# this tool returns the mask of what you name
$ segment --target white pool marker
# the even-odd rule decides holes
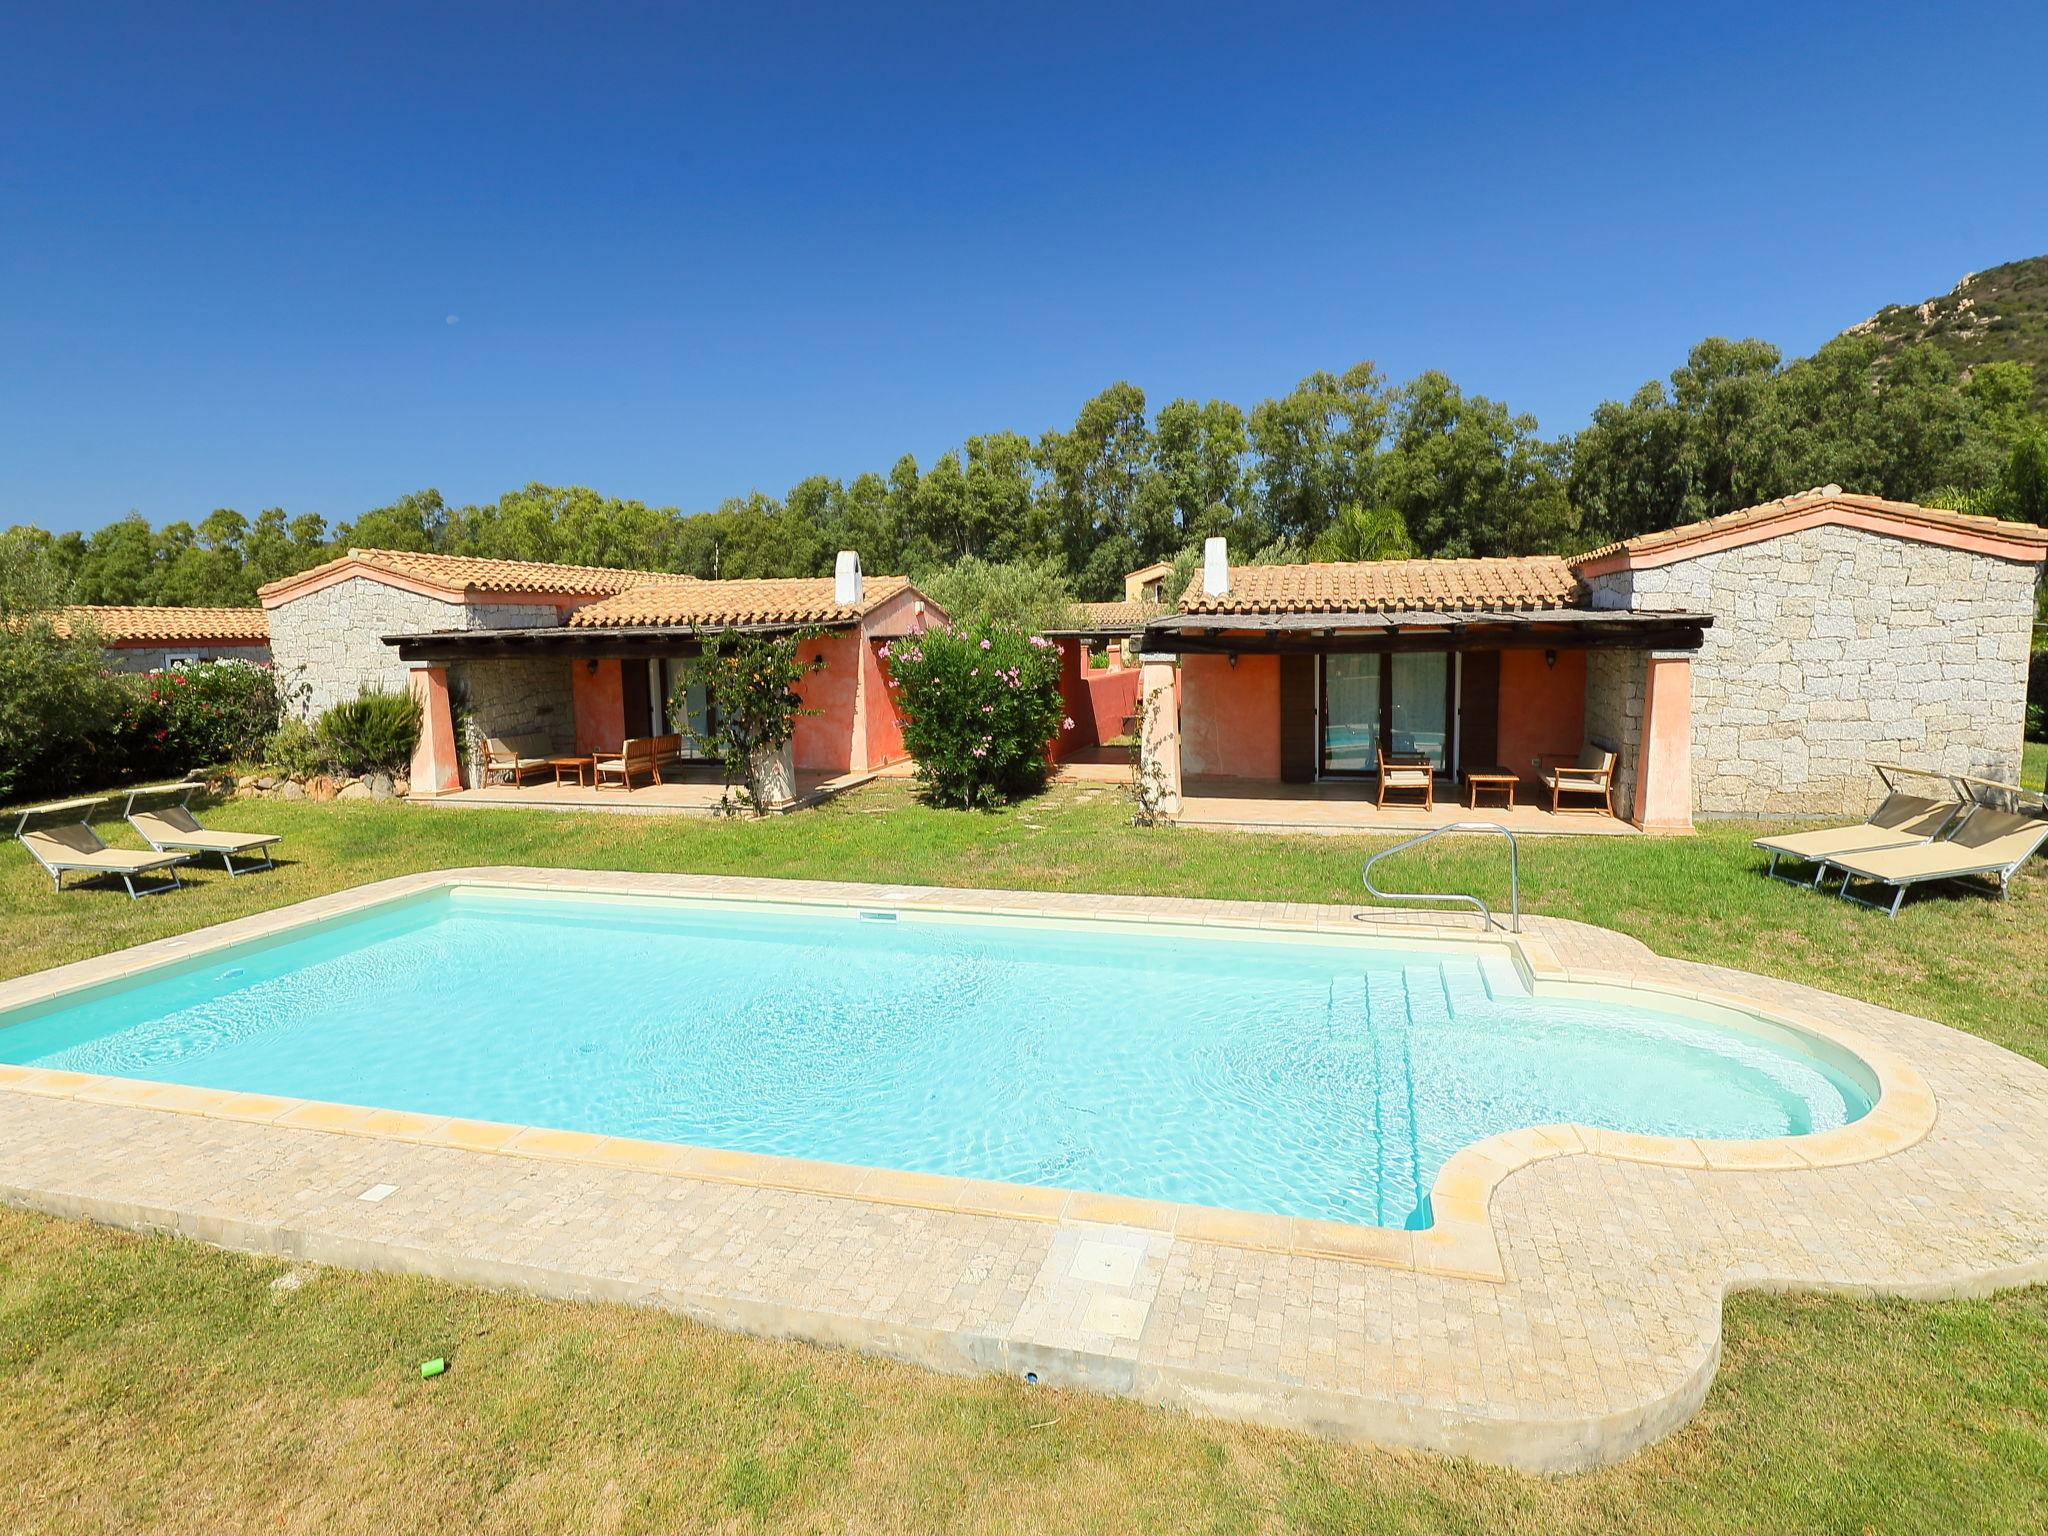
[[[397,1191],[398,1186],[384,1183],[380,1183],[370,1187],[357,1197],[360,1201],[368,1203],[379,1203]]]
[[[1091,1296],[1080,1326],[1084,1331],[1125,1339],[1137,1339],[1142,1335],[1150,1303],[1140,1298],[1120,1296],[1105,1292],[1097,1292]]]

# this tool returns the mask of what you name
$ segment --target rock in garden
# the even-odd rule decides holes
[[[373,800],[384,801],[394,797],[394,782],[391,774],[380,772],[368,777],[364,782],[368,787],[368,793]]]
[[[316,802],[326,802],[336,798],[336,787],[331,777],[321,774],[309,779],[306,785],[306,791],[308,798]]]
[[[371,798],[371,790],[362,780],[350,781],[337,792],[337,799],[354,800]]]
[[[295,781],[287,781],[282,785],[281,798],[290,801],[303,800],[307,798],[307,790]]]

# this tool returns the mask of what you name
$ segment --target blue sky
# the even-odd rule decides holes
[[[1157,405],[1178,394],[1256,402],[1312,370],[1374,357],[1397,380],[1432,366],[1561,430],[1676,364],[1703,334],[1760,335],[1802,353],[1879,306],[1947,290],[1966,270],[2048,251],[2048,116],[2039,71],[2048,25],[2035,7],[1810,7],[1400,6],[517,6],[11,7],[0,65],[0,521],[89,528],[136,508],[155,521],[275,505],[342,518],[425,485],[473,501],[538,478],[694,509],[746,491],[932,457],[975,431],[1063,426],[1088,393],[1128,377]]]

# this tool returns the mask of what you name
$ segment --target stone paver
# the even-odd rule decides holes
[[[1698,1406],[1718,1361],[1722,1296],[1733,1286],[1820,1288],[1913,1296],[1964,1295],[2048,1276],[2048,1071],[1976,1038],[1912,1017],[1733,971],[1661,959],[1633,940],[1580,924],[1534,919],[1523,945],[1538,974],[1621,976],[1825,1020],[1905,1062],[1932,1096],[1931,1124],[1895,1150],[1823,1166],[1710,1167],[1590,1150],[1580,1135],[1492,1137],[1473,1157],[1489,1166],[1472,1223],[1489,1238],[1483,1264],[1432,1251],[1430,1233],[1359,1262],[1305,1234],[1283,1245],[1238,1240],[1228,1213],[1024,1190],[1010,1215],[1000,1187],[928,1180],[930,1199],[779,1187],[688,1156],[558,1155],[476,1130],[461,1138],[389,1120],[300,1121],[290,1102],[249,1096],[225,1118],[189,1092],[137,1103],[112,1080],[0,1084],[0,1197],[14,1203],[307,1259],[669,1308],[715,1326],[850,1346],[948,1371],[998,1370],[1204,1412],[1556,1470],[1612,1461],[1677,1426]],[[492,871],[409,878],[0,986],[0,1007],[321,911],[460,878],[727,897],[1319,927],[1349,921],[1349,909],[576,872]]]

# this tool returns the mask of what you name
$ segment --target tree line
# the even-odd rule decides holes
[[[1927,343],[1887,352],[1876,338],[1850,336],[1789,363],[1766,341],[1703,340],[1668,378],[1600,406],[1580,433],[1547,439],[1535,419],[1430,371],[1396,386],[1371,362],[1309,376],[1288,393],[1253,405],[1176,398],[1153,410],[1138,386],[1119,381],[1084,403],[1071,426],[1029,436],[1010,430],[975,436],[924,467],[906,453],[885,472],[803,478],[779,499],[757,491],[694,514],[578,488],[530,484],[487,503],[451,506],[431,488],[332,525],[318,512],[220,510],[156,528],[134,513],[88,535],[9,529],[5,546],[38,551],[71,602],[233,606],[254,602],[257,588],[357,545],[742,577],[828,574],[837,549],[858,549],[868,570],[926,578],[968,564],[1024,568],[1080,599],[1120,597],[1122,572],[1159,560],[1187,561],[1205,536],[1226,535],[1238,562],[1563,553],[1706,517],[1820,484],[2032,521],[2048,520],[2048,419],[2031,407],[2031,369],[2011,361],[1979,365],[1964,376],[1948,353]]]

